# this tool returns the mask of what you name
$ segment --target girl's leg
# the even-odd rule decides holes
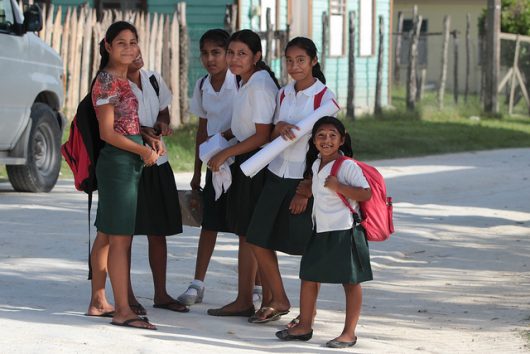
[[[262,276],[262,281],[264,292],[263,302],[263,306],[271,307],[281,312],[289,310],[290,306],[290,303],[285,291],[279,269],[276,253],[272,250],[253,245],[250,245],[258,264],[259,272]],[[267,311],[263,311],[258,318],[265,318],[271,314]]]
[[[106,313],[114,311],[114,307],[108,303],[105,292],[105,288],[107,272],[107,265],[109,250],[109,240],[108,235],[98,232],[93,244],[90,259],[92,271],[91,288],[91,297],[89,306],[87,311],[87,315],[97,316]]]
[[[195,279],[197,280],[204,281],[211,257],[213,253],[216,242],[217,236],[217,231],[213,231],[201,229],[197,253],[196,263],[195,270]]]
[[[312,326],[314,318],[314,314],[316,311],[316,303],[320,286],[320,283],[309,281],[302,280],[301,284],[300,295],[300,319],[299,323],[295,326],[288,329],[288,333],[292,335],[300,335],[308,333],[312,331]]]
[[[239,236],[238,268],[238,294],[236,300],[224,306],[220,309],[209,310],[209,314],[214,315],[219,315],[219,311],[225,314],[244,312],[253,308],[252,293],[253,287],[255,282],[255,278],[257,270],[257,263],[248,243],[247,244],[245,236]]]
[[[289,322],[286,326],[287,329],[294,327],[298,325],[300,321],[300,315],[298,315],[298,316]],[[316,305],[314,310],[312,320],[312,324],[314,324],[314,320],[316,316],[317,313],[316,309]],[[317,293],[319,292],[321,284],[320,283],[316,283],[317,285]]]
[[[356,339],[355,331],[360,315],[362,304],[362,288],[360,284],[343,284],[345,292],[346,298],[346,312],[345,325],[343,330],[340,336],[334,339],[340,342],[354,342]]]
[[[138,318],[135,312],[130,308],[128,298],[128,291],[130,279],[129,268],[129,256],[132,239],[132,236],[117,235],[109,236],[109,247],[108,268],[114,296],[116,311],[113,320],[114,323],[123,323],[128,320]],[[154,326],[142,320],[131,322],[130,326],[146,328],[154,328]]]

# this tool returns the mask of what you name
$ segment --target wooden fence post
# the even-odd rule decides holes
[[[500,43],[499,39],[500,27],[500,22],[501,0],[488,0],[488,11],[486,17],[488,25],[487,24],[486,43],[486,54],[485,58],[486,62],[486,66],[485,85],[486,87],[484,99],[484,108],[486,112],[495,114],[498,113],[498,79],[500,63]]]
[[[226,31],[231,34],[232,33],[236,31],[237,25],[237,5],[235,4],[227,4],[226,7],[225,11],[224,26]]]
[[[471,40],[470,36],[471,20],[471,15],[468,13],[466,17],[466,77],[465,86],[464,101],[466,104],[468,100],[469,90],[470,73],[471,59]]]
[[[171,106],[171,125],[176,128],[180,126],[181,121],[180,114],[180,89],[179,85],[180,69],[180,48],[179,44],[180,34],[177,13],[173,13],[170,36],[171,40],[171,73],[170,86],[173,94]]]
[[[349,11],[349,38],[348,61],[348,80],[347,103],[347,116],[355,119],[355,58],[355,52],[356,48],[355,43],[355,18],[356,14],[355,11]]]
[[[377,116],[382,114],[381,93],[382,87],[383,65],[384,40],[384,21],[383,16],[379,16],[379,46],[378,50],[377,73],[375,94],[375,105],[374,112]]]
[[[162,71],[161,73],[163,78],[166,83],[170,83],[170,75],[171,71],[170,60],[170,45],[169,47],[170,41],[170,19],[169,15],[166,15],[165,18],[163,31],[164,35],[162,49]]]
[[[517,77],[516,72],[518,69],[518,64],[520,49],[520,36],[521,35],[517,34],[516,45],[514,57],[513,62],[513,72],[512,76],[510,93],[509,100],[509,108],[508,112],[510,116],[513,112],[514,101],[515,95],[515,89],[517,85]]]
[[[329,21],[328,16],[326,11],[325,10],[322,14],[322,48],[320,61],[322,72],[325,73],[326,60],[327,52],[328,34],[329,30]]]
[[[266,12],[266,54],[265,59],[266,63],[270,66],[272,61],[273,53],[273,31],[271,19],[271,9],[267,7]]]
[[[453,95],[455,104],[459,103],[458,102],[459,94],[459,74],[458,70],[459,62],[459,40],[458,36],[459,32],[455,29],[452,34],[453,34],[453,52],[454,50],[453,69],[454,78],[453,87]]]
[[[178,5],[178,9],[180,30],[180,68],[180,105],[181,123],[189,123],[189,114],[188,109],[189,105],[188,100],[188,81],[189,59],[188,55],[189,53],[189,42],[186,18],[186,3],[181,1]]]
[[[403,24],[404,18],[403,14],[400,10],[398,13],[398,23],[396,43],[395,54],[394,82],[396,86],[400,86],[400,80],[401,60],[401,52],[403,37],[402,30],[403,32]]]
[[[415,110],[416,91],[417,89],[416,72],[418,49],[418,43],[421,30],[422,20],[423,22],[422,16],[417,16],[414,21],[414,25],[411,34],[411,40],[409,54],[409,63],[407,73],[408,78],[407,87],[407,93],[406,102],[408,110]]]
[[[441,59],[442,66],[440,80],[440,84],[438,94],[438,106],[441,111],[444,106],[444,97],[446,84],[447,74],[448,50],[450,34],[450,28],[451,20],[450,16],[446,15],[443,22],[443,36],[442,57],[442,61]]]

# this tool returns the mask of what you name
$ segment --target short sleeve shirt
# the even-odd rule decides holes
[[[155,125],[159,112],[167,108],[171,102],[172,98],[172,95],[164,80],[158,73],[140,69],[141,89],[133,82],[129,81],[130,86],[138,101],[138,112],[140,124],[141,126],[152,127]],[[153,86],[149,80],[153,74],[159,86],[159,94],[158,96]]]
[[[269,74],[266,70],[261,70],[254,73],[247,82],[240,87],[234,99],[231,127],[232,132],[238,141],[243,141],[256,133],[255,124],[272,124],[276,105],[276,97],[278,90],[276,85]]]
[[[92,90],[92,100],[94,107],[96,107],[108,104],[112,105],[114,109],[114,130],[118,133],[124,135],[135,135],[140,134],[140,127],[138,113],[138,102],[131,88],[127,79],[122,79],[106,72],[100,72],[97,77]],[[101,119],[98,115],[96,110],[97,119]]]
[[[334,93],[321,82],[317,79],[315,83],[308,88],[304,90],[296,92],[295,87],[295,81],[290,83],[280,90],[278,94],[277,105],[274,122],[276,125],[279,121],[283,121],[295,125],[302,120],[314,112],[314,97],[326,89],[322,98],[321,105],[330,101],[340,108],[335,99]],[[303,136],[284,150],[269,164],[268,169],[273,173],[280,177],[298,179],[303,178],[305,167],[305,161],[308,148],[308,142],[310,138],[310,132]],[[284,95],[283,99],[280,103],[282,91]]]
[[[233,103],[234,97],[237,92],[237,85],[236,76],[228,70],[224,81],[220,91],[216,92],[211,84],[211,76],[208,75],[197,80],[190,105],[190,112],[195,115],[201,118],[207,119],[207,132],[208,136],[212,136],[216,134],[230,129],[233,109]]]
[[[312,191],[314,198],[313,210],[312,215],[314,224],[318,233],[330,231],[345,230],[353,228],[353,217],[349,209],[334,191],[324,186],[326,179],[330,174],[334,161],[329,162],[318,172],[322,160],[319,157],[312,165],[313,178],[312,179]],[[342,164],[336,176],[339,183],[351,186],[365,188],[369,188],[369,185],[360,167],[352,160],[345,160]],[[348,200],[354,211],[359,212],[359,206],[356,200]]]

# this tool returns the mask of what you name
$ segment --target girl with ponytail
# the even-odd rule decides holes
[[[290,311],[290,303],[285,291],[279,270],[275,250],[294,255],[302,255],[311,237],[313,224],[311,217],[313,200],[309,191],[305,191],[298,187],[304,178],[305,163],[310,134],[306,134],[293,143],[273,160],[268,166],[266,182],[250,223],[247,237],[258,263],[264,293],[273,295],[264,301],[261,308],[248,322],[263,323],[275,320]],[[296,124],[309,115],[322,104],[331,101],[337,105],[334,94],[324,85],[325,78],[319,67],[316,47],[312,40],[302,37],[296,37],[287,44],[285,55],[288,73],[294,80],[279,91],[272,139],[280,136],[286,140],[293,140],[299,133]]]
[[[249,317],[254,314],[254,308],[252,294],[257,268],[257,263],[246,239],[250,219],[264,184],[265,171],[260,172],[252,178],[245,176],[239,166],[258,151],[260,147],[269,141],[276,104],[276,97],[278,90],[278,84],[274,74],[262,59],[261,39],[257,34],[249,30],[241,30],[233,34],[230,38],[227,53],[227,60],[230,71],[240,78],[240,84],[233,101],[233,108],[231,124],[231,128],[221,134],[228,139],[235,137],[238,143],[218,153],[208,161],[208,166],[214,173],[220,169],[228,158],[235,157],[235,162],[231,165],[232,183],[227,193],[226,209],[227,226],[239,236],[238,277],[238,295],[235,301],[220,308],[208,310],[208,314],[214,316],[242,316]]]
[[[110,25],[100,46],[101,62],[99,70],[92,86],[92,99],[99,125],[100,137],[106,143],[100,152],[96,167],[96,174],[98,185],[98,206],[95,224],[98,232],[92,248],[91,261],[93,272],[91,301],[87,312],[88,316],[113,317],[111,324],[122,326],[149,329],[157,329],[144,317],[140,317],[131,309],[128,299],[128,288],[130,280],[129,261],[132,237],[135,227],[138,186],[143,166],[152,166],[164,151],[156,151],[142,143],[138,113],[138,102],[129,84],[127,77],[128,67],[139,56],[138,37],[135,27],[128,22],[120,21]],[[115,310],[107,301],[105,295],[105,283],[107,266],[112,286],[115,303]]]

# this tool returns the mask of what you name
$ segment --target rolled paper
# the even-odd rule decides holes
[[[246,176],[251,177],[255,176],[258,172],[268,165],[272,160],[284,150],[304,135],[310,133],[314,125],[321,117],[333,115],[339,111],[338,105],[332,99],[321,106],[308,116],[296,124],[299,130],[292,130],[295,135],[295,139],[291,140],[286,140],[279,136],[242,164],[240,167],[242,171]]]
[[[219,152],[231,146],[235,145],[237,139],[233,139],[229,141],[222,137],[220,133],[217,133],[204,142],[199,146],[199,157],[205,164],[215,155]],[[230,157],[227,161],[230,166],[233,163],[234,159]]]

